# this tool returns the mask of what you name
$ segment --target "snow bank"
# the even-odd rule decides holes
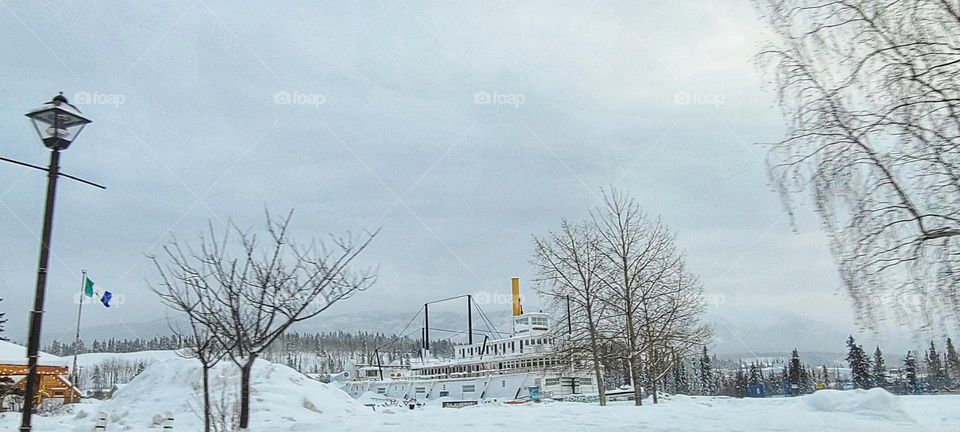
[[[111,361],[124,361],[133,363],[142,362],[145,364],[150,364],[158,361],[182,358],[175,350],[158,350],[156,351],[146,351],[123,353],[87,353],[78,355],[78,365],[82,368],[90,368],[101,363]]]
[[[910,418],[902,406],[899,398],[880,388],[875,388],[868,390],[850,390],[846,391],[834,390],[821,390],[804,397],[804,401],[810,410],[816,412],[838,412],[877,417],[894,421],[908,420]]]
[[[196,360],[177,358],[158,361],[149,366],[111,399],[102,403],[96,411],[108,413],[109,423],[120,430],[142,430],[156,426],[158,419],[172,414],[177,429],[202,430],[202,369]],[[298,423],[330,423],[344,417],[356,416],[363,408],[344,392],[330,385],[313,380],[288,367],[259,360],[254,366],[251,378],[251,425],[254,430],[296,430]],[[211,371],[211,398],[235,402],[239,391],[240,370],[230,362],[223,362]],[[92,425],[96,413],[78,412],[75,421]]]

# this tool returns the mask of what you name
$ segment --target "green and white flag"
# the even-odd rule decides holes
[[[84,295],[92,298],[94,294],[94,282],[88,278],[85,277],[84,286]]]

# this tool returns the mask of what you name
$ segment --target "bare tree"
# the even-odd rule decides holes
[[[598,247],[606,262],[604,301],[615,317],[605,320],[615,328],[609,330],[621,340],[622,350],[630,371],[636,405],[642,405],[641,374],[645,366],[651,373],[653,395],[656,403],[656,377],[664,372],[664,365],[672,355],[681,355],[710,336],[710,329],[697,321],[705,308],[701,287],[686,270],[683,257],[677,251],[674,235],[660,220],[649,220],[635,200],[614,190],[604,193],[604,206],[594,213],[593,219],[598,235]]]
[[[211,303],[212,299],[203,297],[210,293],[200,281],[200,275],[192,273],[188,268],[178,267],[162,267],[155,257],[151,257],[160,274],[161,281],[157,287],[150,287],[167,306],[186,315],[189,328],[187,332],[179,328],[170,328],[176,337],[182,337],[189,341],[188,346],[181,354],[198,360],[202,367],[203,414],[205,432],[211,432],[211,407],[209,377],[209,372],[233,347],[224,347],[214,333],[214,327],[211,322],[216,316],[203,305]],[[166,250],[168,256],[174,252],[184,261],[186,257],[174,241]]]
[[[649,371],[654,404],[658,402],[657,384],[660,379],[672,370],[676,363],[674,359],[688,354],[692,349],[705,343],[713,335],[712,328],[702,323],[699,319],[707,308],[698,279],[687,271],[683,256],[678,255],[661,263],[667,267],[662,268],[657,278],[641,289],[643,293],[639,316],[641,337],[645,354],[645,363]]]
[[[614,332],[622,337],[622,349],[628,366],[636,405],[642,405],[642,390],[641,386],[643,346],[640,329],[640,308],[643,302],[642,286],[649,285],[644,279],[649,278],[663,249],[668,246],[659,232],[662,227],[658,224],[650,224],[635,201],[616,191],[604,192],[604,205],[592,216],[599,236],[599,249],[607,262],[608,274],[603,280],[606,285],[606,296],[605,301],[616,315],[616,319],[608,322],[620,324]]]
[[[164,249],[174,273],[184,275],[203,292],[197,307],[203,311],[203,324],[223,347],[231,347],[225,352],[241,371],[239,428],[248,429],[250,414],[250,382],[252,367],[259,356],[293,324],[315,317],[339,301],[369,287],[375,281],[375,271],[368,269],[353,271],[350,266],[375,237],[376,232],[360,237],[331,237],[329,243],[315,240],[306,246],[294,245],[288,237],[288,229],[293,211],[279,221],[266,214],[267,241],[262,243],[257,235],[232,227],[236,240],[232,242],[228,231],[219,238],[211,225],[209,237],[201,238],[199,246],[189,254],[181,253],[174,245]]]
[[[871,327],[894,306],[925,313],[924,323],[956,326],[960,304],[960,136],[960,5],[950,0],[906,0],[883,2],[868,0],[756,0],[775,36],[758,58],[771,77],[787,122],[787,137],[770,147],[769,172],[792,216],[800,194],[809,194],[829,236],[842,279],[863,323]],[[934,311],[946,311],[940,323],[932,317]]]
[[[604,272],[604,257],[600,254],[595,226],[589,223],[573,225],[563,220],[560,232],[550,234],[548,238],[543,239],[535,238],[535,257],[534,264],[539,274],[539,281],[547,284],[550,290],[546,292],[562,309],[570,302],[567,312],[570,328],[561,331],[555,326],[557,333],[570,333],[562,337],[556,337],[561,349],[573,356],[588,354],[592,362],[601,406],[607,405],[600,345],[603,338],[601,324],[605,318],[601,278]]]

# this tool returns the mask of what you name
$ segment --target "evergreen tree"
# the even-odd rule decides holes
[[[715,395],[717,389],[716,382],[716,378],[712,368],[711,359],[708,353],[706,346],[703,346],[702,355],[699,361],[699,371],[700,391],[702,395]]]
[[[802,374],[803,367],[800,361],[797,348],[795,348],[792,353],[792,357],[788,366],[787,375],[787,381],[789,382],[791,390],[791,394],[799,393],[803,383]]]
[[[952,378],[955,382],[960,380],[960,360],[951,339],[947,337],[946,346],[946,362],[945,366],[950,378]]]
[[[763,384],[764,378],[763,379],[762,369],[755,363],[751,363],[748,384],[752,386],[755,385]]]
[[[940,356],[936,349],[933,341],[931,341],[926,361],[928,369],[927,378],[928,386],[933,389],[938,389],[946,384],[946,378]]]
[[[876,387],[886,388],[888,384],[886,366],[880,348],[876,347],[874,354],[874,358],[872,374],[873,375],[874,383]]]
[[[96,366],[95,365],[91,374],[91,378],[93,382],[93,385],[96,390],[103,390],[106,388],[105,379],[103,375],[103,371],[101,369],[99,365]]]
[[[826,388],[830,388],[831,386],[828,370],[826,365],[822,365],[821,369],[822,382]]]
[[[739,366],[736,372],[734,383],[734,389],[735,397],[742,398],[746,397],[747,383],[747,377],[744,371],[742,366]]]
[[[674,382],[675,392],[679,394],[690,394],[690,390],[686,372],[685,363],[682,358],[678,360],[677,364],[674,369]]]
[[[9,338],[5,336],[5,325],[7,321],[5,317],[5,313],[4,312],[0,312],[0,341],[9,341]],[[0,298],[0,302],[4,301],[2,300],[4,299]]]
[[[917,367],[916,361],[911,351],[908,351],[906,358],[904,360],[904,365],[903,370],[908,386],[907,393],[914,393],[918,392]]]
[[[806,367],[801,368],[800,381],[800,389],[804,394],[814,392],[814,372]]]
[[[870,361],[861,346],[856,344],[852,335],[850,335],[847,341],[848,353],[846,359],[850,368],[854,387],[864,389],[869,389],[871,384],[872,378],[870,374]]]

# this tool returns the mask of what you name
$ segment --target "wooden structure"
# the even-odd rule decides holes
[[[80,392],[65,377],[70,370],[64,366],[38,365],[38,373],[39,383],[36,396],[36,404],[41,403],[44,399],[53,398],[63,399],[64,403],[74,403],[80,400]],[[28,366],[20,364],[4,364],[0,363],[0,376],[5,376],[18,380],[15,385],[20,389],[24,389],[26,384],[26,377],[28,373]]]

